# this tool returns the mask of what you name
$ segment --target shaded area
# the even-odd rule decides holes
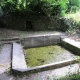
[[[26,21],[26,30],[33,30],[33,27],[31,21]]]

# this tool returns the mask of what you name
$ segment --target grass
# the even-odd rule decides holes
[[[69,34],[76,32],[74,31],[80,32],[80,11],[76,11],[76,13],[70,12],[72,13],[65,14],[64,18],[70,19],[70,25],[67,31],[65,31]]]
[[[80,11],[75,12],[77,13],[70,13],[65,15],[65,18],[67,18],[71,20],[71,25],[72,23],[71,27],[74,29],[76,29],[77,26],[79,29],[80,25]]]
[[[80,11],[75,12],[77,13],[70,13],[65,15],[65,18],[67,18],[71,19],[76,22],[78,22],[76,23],[80,22]]]
[[[80,80],[80,72],[76,73],[78,74],[70,74],[64,77],[59,78],[58,80]]]

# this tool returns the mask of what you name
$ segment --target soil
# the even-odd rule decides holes
[[[42,35],[46,34],[49,34],[56,33],[56,31],[24,31],[14,30],[10,29],[0,28],[0,39],[11,38],[22,38],[33,35],[37,35],[44,34]],[[80,31],[76,32],[78,31],[73,31],[72,33],[68,34],[69,38],[73,39],[77,41],[80,41]]]
[[[28,36],[37,35],[52,34],[58,32],[56,33],[61,33],[63,32],[51,31],[24,31],[14,30],[10,29],[0,28],[0,39],[11,38],[24,38]]]

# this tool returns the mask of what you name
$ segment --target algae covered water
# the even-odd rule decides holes
[[[25,49],[25,57],[27,64],[28,67],[33,67],[42,65],[51,63],[55,62],[69,59],[74,58],[75,58],[75,55],[71,54],[72,53],[62,47],[58,45],[53,45],[55,46],[49,46],[41,47],[33,48]]]

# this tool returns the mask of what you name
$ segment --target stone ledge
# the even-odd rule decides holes
[[[61,40],[61,44],[65,46],[63,47],[65,47],[70,50],[76,54],[80,55],[80,42],[78,40],[76,43],[76,41],[69,38],[65,38]]]
[[[31,47],[36,47],[43,46],[56,44],[60,43],[60,37],[65,35],[60,33],[56,33],[54,34],[48,34],[40,35],[28,36],[27,38],[23,38],[21,41],[22,45],[28,48]]]
[[[33,72],[42,71],[46,70],[55,69],[69,65],[77,62],[78,59],[70,59],[68,60],[62,61],[49,64],[45,64],[45,65],[38,66],[31,68],[24,68],[26,69],[22,68],[18,68],[14,69],[15,71],[22,72]]]
[[[27,68],[24,55],[23,50],[21,46],[21,44],[17,43],[13,43],[13,47],[12,60],[12,69],[16,70],[18,69],[22,70],[20,69],[26,69]]]

